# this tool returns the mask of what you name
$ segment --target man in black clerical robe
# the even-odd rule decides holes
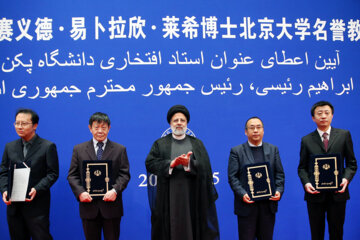
[[[175,105],[168,111],[167,118],[173,133],[155,141],[146,160],[146,167],[148,172],[157,176],[157,187],[149,186],[149,198],[152,214],[151,218],[152,228],[151,236],[153,240],[206,240],[219,239],[219,233],[215,202],[217,198],[217,193],[213,183],[212,172],[208,154],[203,144],[199,139],[185,134],[190,117],[189,111],[183,105]]]

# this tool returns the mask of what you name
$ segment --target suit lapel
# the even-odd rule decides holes
[[[263,142],[263,144],[264,158],[265,162],[270,162],[270,149],[269,145]]]
[[[338,133],[337,129],[331,128],[330,135],[330,137],[328,145],[328,153],[331,147],[338,137]]]
[[[317,128],[312,134],[312,138],[315,143],[315,144],[319,145],[324,153],[326,152],[325,149],[323,141],[322,141],[320,136],[317,130]],[[328,147],[329,149],[329,146]]]
[[[89,157],[89,160],[97,160],[97,159],[93,143],[93,140],[91,140],[87,143],[86,148],[86,150],[85,150],[87,153]]]
[[[247,141],[244,145],[244,148],[245,154],[250,164],[251,163],[255,163],[253,155],[249,145]]]
[[[114,147],[111,141],[109,140],[108,139],[103,153],[101,161],[102,160],[108,160],[108,158],[112,155],[113,147]]]
[[[15,151],[18,157],[17,158],[17,162],[22,162],[24,161],[24,157],[23,152],[22,142],[21,137],[15,144]]]
[[[35,137],[36,137],[33,143],[28,151],[28,152],[25,159],[23,160],[26,161],[30,159],[31,160],[32,155],[34,155],[38,150],[41,146],[41,138],[36,135]]]

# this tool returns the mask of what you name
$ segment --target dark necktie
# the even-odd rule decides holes
[[[97,160],[101,160],[103,153],[103,148],[102,148],[104,144],[103,142],[98,142],[97,144],[98,148],[97,153]]]
[[[324,132],[323,135],[323,141],[325,149],[326,152],[328,148],[329,139],[328,141],[328,133]]]
[[[26,156],[30,147],[30,143],[29,142],[25,142],[23,148],[23,153],[25,159],[26,157]]]

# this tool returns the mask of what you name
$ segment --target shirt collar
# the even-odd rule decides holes
[[[250,142],[249,140],[248,143],[251,148],[252,147],[261,147],[263,144],[262,140],[261,142],[259,145],[255,145],[251,143]]]
[[[97,145],[98,141],[94,138],[93,139],[93,143],[95,150],[98,146]],[[107,138],[103,141],[102,141],[104,145],[103,144],[103,148],[104,150],[108,139]]]
[[[172,137],[177,140],[181,140],[185,139],[186,135],[186,134],[179,136],[172,134]]]
[[[328,135],[328,139],[330,137],[331,127],[330,125],[328,129],[326,130],[328,131],[325,131]],[[324,131],[322,131],[318,128],[317,129],[317,130],[321,138],[323,137],[323,135]]]
[[[36,134],[28,141],[23,140],[25,139],[21,139],[23,144],[26,144],[24,143],[32,145],[37,137],[37,134]]]

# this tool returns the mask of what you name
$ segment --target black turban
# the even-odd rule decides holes
[[[179,112],[184,114],[187,119],[187,122],[191,121],[190,120],[190,115],[188,110],[185,106],[181,105],[174,105],[174,106],[170,108],[167,114],[167,120],[169,124],[171,120],[171,119],[174,114],[179,113]]]

